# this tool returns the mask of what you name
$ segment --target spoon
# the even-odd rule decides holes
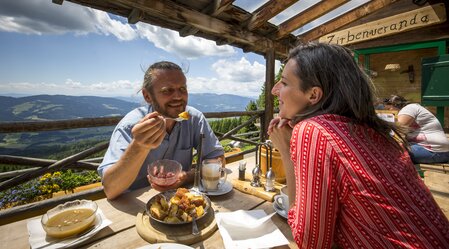
[[[178,122],[186,120],[188,120],[190,117],[189,113],[187,111],[183,111],[185,112],[180,113],[177,118],[165,117],[166,119],[170,119],[174,120]]]

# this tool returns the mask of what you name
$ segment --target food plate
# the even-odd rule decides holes
[[[136,249],[193,249],[193,247],[187,246],[182,244],[174,243],[156,243],[158,244],[154,244],[143,246]]]
[[[151,206],[157,199],[162,197],[166,199],[168,201],[175,195],[177,190],[170,190],[158,194],[154,196],[146,203],[145,210],[146,213],[152,220],[162,224],[173,225],[187,224],[193,222],[191,221],[184,221],[178,222],[172,223],[174,222],[168,222],[161,220],[158,219],[151,214],[150,210]],[[196,218],[196,220],[199,220],[206,216],[211,206],[211,202],[209,198],[204,194],[191,189],[190,188],[189,192],[195,195],[201,195],[205,201],[204,214]]]
[[[204,190],[203,186],[201,184],[200,191],[200,192],[205,194],[209,196],[217,196],[226,194],[230,192],[233,188],[232,182],[226,181],[221,188],[218,189],[214,191],[208,191]]]
[[[278,206],[274,201],[273,203],[273,207],[277,214],[278,214],[283,217],[283,218],[288,219],[288,215],[287,211],[286,211]]]

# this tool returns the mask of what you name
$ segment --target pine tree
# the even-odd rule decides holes
[[[263,84],[261,89],[261,93],[256,101],[258,109],[260,110],[264,110],[265,108],[265,84]],[[283,70],[285,65],[283,63],[275,77],[275,83],[279,81],[281,79]],[[278,109],[279,105],[279,102],[277,96],[275,96],[274,99],[274,108],[277,109]],[[271,92],[271,89],[270,90]]]

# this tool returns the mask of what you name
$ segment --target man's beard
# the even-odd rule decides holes
[[[169,103],[170,104],[174,102],[169,102],[164,106],[160,105],[156,98],[152,92],[150,92],[151,98],[152,98],[152,102],[153,110],[165,117],[176,118],[179,116],[177,115],[183,111],[178,111],[180,112],[172,115],[170,114],[167,111]],[[184,106],[183,110],[184,108],[185,110],[186,103],[183,101],[178,101],[175,103],[181,103],[182,106]]]

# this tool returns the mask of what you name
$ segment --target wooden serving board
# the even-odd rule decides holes
[[[190,245],[204,240],[213,234],[217,229],[217,225],[215,219],[214,212],[211,207],[209,212],[204,217],[197,221],[197,223],[200,234],[195,236],[191,234],[192,230],[192,224],[170,225],[159,223],[153,220],[144,212],[139,212],[137,216],[136,227],[138,234],[145,240],[150,243],[161,243],[165,242],[178,243]]]
[[[268,192],[264,190],[263,185],[265,183],[265,179],[261,178],[262,187],[255,187],[251,186],[251,180],[250,180],[252,176],[246,173],[245,177],[245,181],[240,180],[236,179],[232,179],[232,181],[233,187],[240,191],[248,194],[253,195],[268,201],[273,202],[274,198],[275,195],[279,194],[280,189],[286,185],[275,182],[274,185],[276,191],[274,192]]]

